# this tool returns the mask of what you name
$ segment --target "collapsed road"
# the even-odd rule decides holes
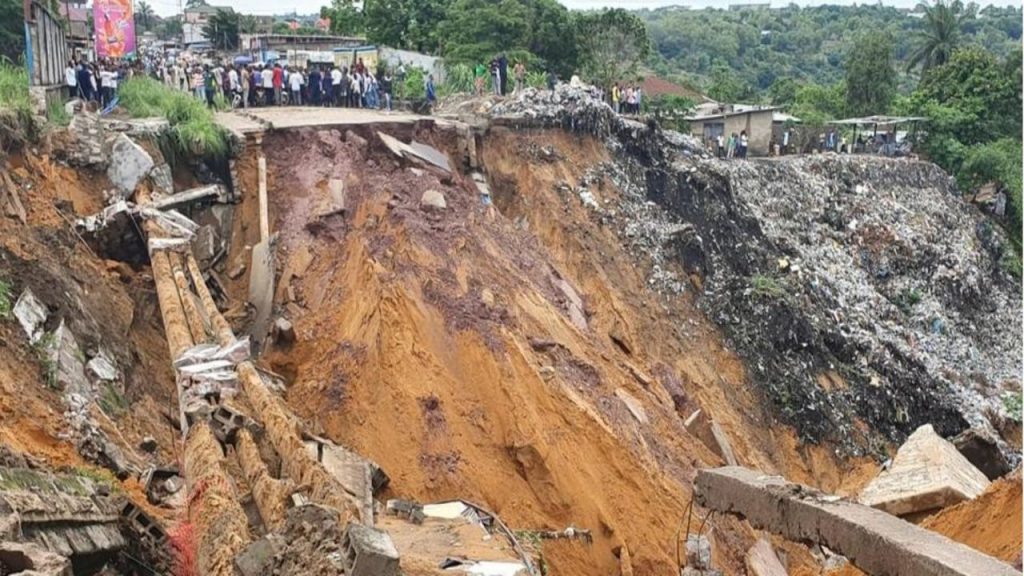
[[[235,144],[230,161],[198,158],[173,172],[159,151],[160,123],[105,122],[80,111],[68,131],[64,161],[107,178],[116,189],[60,205],[78,219],[73,235],[52,199],[26,193],[74,171],[48,158],[27,160],[15,186],[27,197],[26,225],[4,218],[5,231],[32,229],[19,244],[0,248],[15,267],[18,327],[3,332],[32,363],[34,340],[53,348],[54,387],[38,389],[68,407],[55,421],[81,446],[78,456],[115,472],[112,486],[128,486],[123,518],[160,528],[144,547],[131,529],[92,562],[70,558],[86,574],[127,554],[176,573],[235,574],[674,574],[748,574],[759,561],[793,573],[825,573],[842,568],[878,574],[918,573],[944,561],[933,549],[916,550],[910,573],[892,567],[899,553],[871,558],[838,536],[814,542],[739,508],[740,497],[696,495],[700,510],[733,510],[748,518],[713,515],[684,558],[677,552],[678,524],[709,468],[733,463],[865,500],[914,476],[921,453],[943,455],[912,504],[884,492],[877,510],[854,505],[867,528],[925,531],[907,523],[991,493],[988,482],[1020,466],[1019,428],[1003,398],[1020,390],[1020,284],[998,265],[1007,239],[958,197],[948,176],[926,162],[832,155],[739,163],[705,158],[690,137],[618,117],[590,89],[560,85],[554,93],[534,90],[498,102],[470,101],[436,118],[329,109],[221,114]],[[91,290],[40,254],[55,241],[69,260],[109,271]],[[962,574],[997,573],[1018,557],[993,558],[982,552],[964,552]],[[87,141],[91,129],[109,141],[106,175]],[[107,308],[134,310],[111,331],[94,317]],[[944,493],[950,469],[972,480]],[[999,519],[1011,534],[1020,517]]]

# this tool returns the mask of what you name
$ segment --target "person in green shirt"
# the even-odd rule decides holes
[[[476,93],[480,97],[483,93],[486,80],[487,68],[482,63],[478,63],[474,69],[474,82]]]

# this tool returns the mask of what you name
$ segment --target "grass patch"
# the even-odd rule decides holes
[[[48,122],[54,125],[62,127],[67,127],[71,121],[71,116],[68,114],[63,105],[56,103],[51,103],[47,109],[47,118]]]
[[[6,151],[14,148],[34,137],[36,130],[33,114],[33,108],[29,92],[29,82],[28,73],[25,67],[0,58],[0,150]]]
[[[759,275],[755,275],[750,278],[750,287],[753,294],[760,296],[771,298],[779,298],[785,295],[785,291],[781,285],[776,279],[769,276]]]
[[[1002,400],[1003,406],[1008,413],[1008,418],[1019,424],[1022,422],[1022,405],[1024,405],[1024,399],[1021,392],[1009,392],[1003,395]]]
[[[8,319],[12,313],[13,305],[11,298],[12,286],[10,283],[4,280],[0,280],[0,319]]]
[[[95,468],[84,466],[75,466],[69,471],[76,476],[86,478],[98,484],[102,484],[107,486],[113,490],[117,491],[121,489],[120,483],[112,472],[104,468]]]
[[[125,414],[129,408],[129,403],[122,393],[114,387],[112,383],[104,381],[101,385],[100,395],[98,401],[99,406],[108,416],[115,417]]]
[[[40,366],[45,384],[52,389],[57,389],[58,385],[57,379],[58,371],[58,366],[56,361],[52,358],[51,353],[57,346],[56,337],[56,333],[44,333],[33,345],[33,349]]]
[[[906,315],[909,315],[914,307],[921,302],[923,295],[916,289],[905,289],[898,294],[893,301],[893,302],[902,313]]]
[[[164,117],[169,121],[171,132],[171,140],[177,152],[185,156],[202,156],[225,157],[228,153],[229,147],[228,134],[215,122],[214,113],[207,106],[187,93],[170,89],[159,82],[150,78],[134,78],[124,82],[119,91],[119,104],[133,117]]]

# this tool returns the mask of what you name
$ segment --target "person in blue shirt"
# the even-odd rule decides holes
[[[429,73],[426,82],[426,97],[428,104],[432,105],[436,100],[436,94],[433,75]]]

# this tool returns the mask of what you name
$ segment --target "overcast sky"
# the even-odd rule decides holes
[[[321,6],[329,3],[330,0],[291,0],[284,2],[277,0],[207,0],[210,4],[230,6],[239,12],[262,15],[268,15],[289,13],[293,10],[300,14],[318,13]],[[610,7],[620,7],[630,9],[653,8],[675,5],[687,5],[695,8],[712,7],[725,7],[731,3],[760,1],[764,0],[634,0],[558,0],[571,9],[584,9]],[[874,3],[854,0],[772,0],[772,6],[783,6],[793,3],[804,6],[825,4],[838,5],[848,5]],[[178,13],[185,0],[147,0],[159,15],[166,16]],[[883,4],[901,7],[914,7],[918,0],[884,0]],[[1013,5],[1019,3],[1015,0],[1004,0],[986,1],[982,0],[979,4]]]

